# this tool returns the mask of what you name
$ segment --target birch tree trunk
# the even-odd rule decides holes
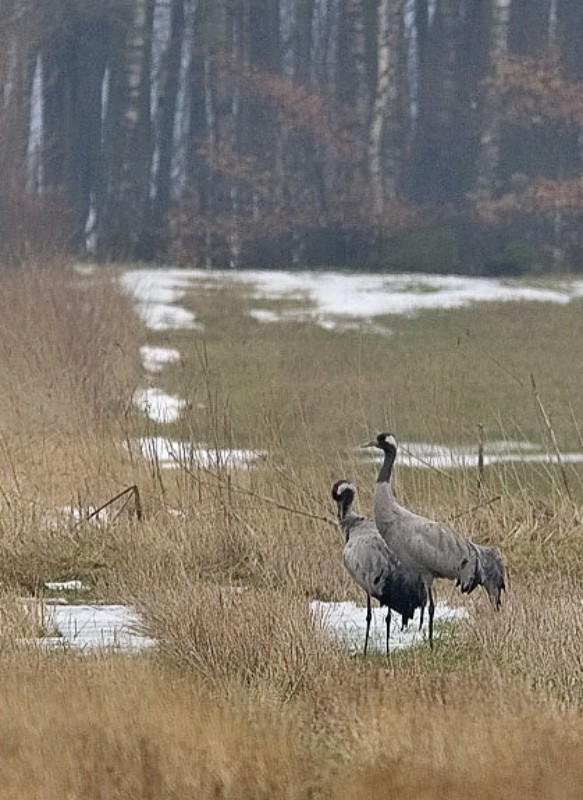
[[[17,4],[11,0],[3,5],[2,24],[2,35],[4,84],[2,116],[2,139],[0,146],[4,164],[14,176],[19,175],[24,182],[26,173],[26,161],[30,128],[32,86],[36,67],[38,42],[43,32],[43,24],[42,11],[36,2],[21,10]]]
[[[107,24],[102,18],[75,14],[68,22],[65,35],[60,30],[46,42],[43,53],[43,143],[42,156],[44,189],[55,193],[66,208],[71,242],[75,249],[84,249],[85,227],[91,208],[92,196],[96,192],[101,159],[101,93],[109,40]]]
[[[578,0],[559,0],[557,11],[557,30],[558,38],[561,44],[561,54],[569,75],[578,80],[583,80],[583,48],[581,44],[581,32],[583,28],[583,4]]]
[[[107,164],[108,170],[105,205],[98,243],[99,251],[107,257],[134,257],[138,254],[148,210],[152,144],[150,109],[152,36],[155,0],[128,0],[120,11],[110,67],[110,84],[107,127]]]
[[[292,41],[293,55],[293,70],[294,78],[300,82],[307,82],[311,76],[312,56],[312,30],[315,4],[315,0],[296,0],[295,11],[294,28]]]
[[[152,234],[155,238],[154,250],[164,227],[166,215],[169,209],[172,181],[172,161],[174,145],[174,131],[180,76],[182,50],[184,34],[185,14],[184,0],[172,0],[170,15],[170,36],[166,51],[163,56],[160,94],[158,109],[158,160],[155,179],[156,191],[152,214]]]
[[[539,56],[544,51],[549,42],[549,24],[551,8],[551,0],[512,0],[508,26],[508,49],[515,54]]]
[[[498,172],[500,156],[500,138],[502,123],[502,108],[499,93],[494,81],[486,92],[483,108],[483,116],[478,165],[477,188],[478,200],[488,200],[492,198],[497,187]],[[511,0],[494,0],[491,42],[491,71],[496,75],[499,71],[501,61],[507,53],[508,45],[509,19]]]
[[[365,12],[363,0],[344,0],[344,6],[339,43],[338,63],[339,67],[337,93],[340,100],[356,110],[358,121],[364,125],[367,119],[369,107],[369,96],[367,74],[367,61],[365,27]]]
[[[19,210],[14,201],[15,196],[23,196],[27,186],[27,156],[30,138],[31,120],[31,101],[37,57],[37,43],[41,31],[40,16],[34,13],[18,15],[14,2],[6,0],[1,6],[0,29],[1,66],[0,85],[0,197],[0,249],[5,253],[19,257],[26,251],[27,243],[26,221],[19,219]]]
[[[209,165],[214,161],[219,132],[220,80],[219,56],[226,39],[226,0],[197,0],[191,34],[193,40],[188,75],[189,117],[187,151],[187,189],[196,199],[197,213],[204,226],[201,260],[205,267],[211,267],[213,245],[212,222],[217,209],[217,190],[213,182]]]
[[[438,0],[434,22],[437,49],[439,53],[440,69],[440,89],[435,107],[436,113],[436,122],[443,133],[450,136],[455,127],[456,106],[457,66],[456,50],[457,46],[458,22],[460,4],[459,0]]]
[[[398,81],[398,70],[399,66],[398,47],[400,39],[400,30],[404,8],[404,0],[378,0],[377,12],[378,16],[377,80],[369,134],[369,170],[373,199],[373,209],[376,217],[380,218],[383,212],[386,199],[393,199],[397,196],[398,182],[398,162],[395,138],[393,134],[397,123]],[[384,149],[385,136],[389,139],[386,153]]]

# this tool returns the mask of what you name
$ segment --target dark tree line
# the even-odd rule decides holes
[[[0,0],[0,249],[18,259],[38,249],[66,250],[107,259],[145,258],[230,266],[343,265],[371,268],[508,272],[581,265],[583,133],[583,3],[579,0],[51,0]]]

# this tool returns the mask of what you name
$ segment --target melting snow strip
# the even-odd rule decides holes
[[[366,608],[350,602],[333,602],[311,601],[310,611],[320,620],[323,627],[340,643],[351,651],[358,652],[363,650],[366,630]],[[389,645],[391,650],[404,650],[427,640],[428,615],[426,611],[423,629],[419,631],[419,613],[405,630],[401,632],[401,620],[398,614],[392,613]],[[386,642],[386,621],[387,609],[375,607],[372,611],[369,645],[370,649],[385,652]],[[469,614],[465,609],[449,607],[444,602],[437,602],[434,618],[435,622],[453,622],[468,618]]]
[[[129,270],[123,273],[120,279],[122,287],[134,298],[138,312],[149,328],[158,331],[163,331],[175,329],[200,329],[193,312],[176,304],[185,294],[191,283],[191,277],[187,271],[172,269],[159,269],[157,270]]]
[[[161,467],[177,467],[183,464],[194,468],[198,467],[204,469],[221,467],[240,468],[246,468],[264,454],[258,451],[241,449],[213,449],[178,441],[172,441],[162,437],[142,437],[134,442],[141,455],[148,460],[158,462]]]
[[[399,452],[399,464],[411,468],[436,468],[440,469],[477,468],[478,462],[477,448],[451,447],[420,443],[402,443]],[[499,441],[486,443],[484,458],[484,466],[502,463],[536,463],[555,464],[559,461],[554,453],[540,452],[531,452],[538,449],[538,445],[528,442]],[[577,452],[560,454],[563,463],[583,463],[583,453]],[[382,461],[382,455],[375,452],[359,450],[365,459],[376,463]]]

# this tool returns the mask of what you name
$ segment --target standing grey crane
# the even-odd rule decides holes
[[[433,647],[433,622],[435,606],[432,589],[433,579],[440,578],[455,580],[462,593],[470,593],[478,586],[483,585],[493,606],[498,610],[501,603],[501,593],[505,588],[503,560],[493,549],[474,544],[445,524],[415,514],[396,503],[390,484],[391,474],[397,451],[397,440],[391,433],[382,433],[364,446],[380,448],[384,454],[384,459],[378,475],[374,493],[374,519],[380,534],[405,567],[421,575],[427,589],[429,600],[429,645]]]
[[[366,656],[372,615],[371,608],[371,596],[378,600],[380,605],[388,608],[386,620],[386,652],[389,653],[389,641],[391,614],[391,608],[401,615],[403,628],[413,616],[416,608],[421,608],[421,622],[424,608],[427,602],[427,592],[420,575],[405,569],[380,535],[372,519],[357,515],[353,510],[352,506],[356,492],[354,485],[344,479],[335,482],[332,488],[332,496],[338,506],[338,523],[345,540],[343,555],[344,565],[351,576],[359,586],[365,590],[367,597],[366,631],[364,649]]]

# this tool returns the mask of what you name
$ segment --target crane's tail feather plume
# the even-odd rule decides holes
[[[492,549],[478,545],[472,544],[475,552],[475,559],[464,559],[457,583],[463,594],[471,594],[476,587],[482,585],[486,591],[493,606],[498,610],[501,604],[501,593],[505,588],[505,573],[502,558]]]
[[[505,590],[505,576],[504,565],[502,559],[493,549],[479,546],[477,546],[479,558],[479,562],[480,582],[484,587],[489,596],[493,606],[498,610],[501,604],[501,592]]]
[[[401,572],[396,572],[389,577],[385,586],[381,603],[388,605],[402,616],[402,630],[406,627],[408,623],[414,616],[416,609],[420,608],[422,614],[427,601],[427,592],[426,587],[421,577],[413,573]]]

